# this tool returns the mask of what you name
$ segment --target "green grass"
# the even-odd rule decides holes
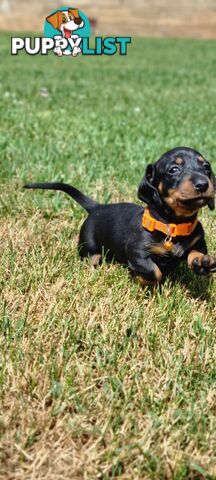
[[[1,352],[0,390],[2,415],[0,419],[0,479],[4,480],[135,479],[216,479],[215,386],[216,363],[215,358],[215,281],[196,277],[183,265],[158,289],[141,289],[122,266],[104,264],[98,269],[92,269],[87,262],[81,262],[76,250],[78,232],[86,214],[77,204],[61,193],[22,191],[22,184],[28,181],[67,181],[101,202],[116,201],[137,201],[136,192],[146,164],[155,161],[167,149],[182,144],[196,148],[209,159],[215,168],[215,120],[216,98],[215,75],[215,42],[207,41],[134,39],[128,57],[60,59],[50,55],[46,57],[10,56],[9,36],[1,35],[0,108],[0,170],[1,192],[0,240],[1,258],[0,274],[1,302],[0,332]],[[211,253],[215,253],[215,213],[204,209],[200,214]],[[42,88],[48,88],[49,96],[45,98],[40,93]]]

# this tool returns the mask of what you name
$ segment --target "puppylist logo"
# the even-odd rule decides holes
[[[71,56],[75,57],[79,55],[116,55],[114,54],[126,55],[128,46],[131,42],[131,37],[95,37],[91,45],[89,40],[91,32],[91,27],[90,22],[84,13],[76,8],[70,7],[63,7],[54,11],[46,17],[44,28],[44,37],[12,37],[11,42],[11,55],[18,55],[20,51],[24,51],[30,55],[46,55],[51,51],[56,55],[60,57],[65,56]]]

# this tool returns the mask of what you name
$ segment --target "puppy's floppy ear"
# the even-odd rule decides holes
[[[53,14],[47,17],[46,19],[55,29],[59,29],[59,28],[61,24],[60,19],[61,21],[62,16],[62,12],[60,11],[58,11]]]
[[[208,206],[210,210],[214,210],[215,208],[215,200],[216,184],[216,178],[214,174],[212,172],[212,181],[214,188],[214,192],[213,196],[210,201],[209,200]]]
[[[68,13],[72,15],[76,18],[81,18],[79,16],[78,9],[68,9]]]
[[[138,198],[142,201],[148,204],[153,203],[159,205],[157,206],[162,206],[162,203],[158,190],[155,185],[155,178],[156,174],[155,169],[155,165],[151,164],[147,166],[145,174],[139,186],[138,193]]]

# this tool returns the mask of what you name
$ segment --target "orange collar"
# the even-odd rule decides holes
[[[152,232],[155,230],[159,231],[165,234],[170,237],[183,236],[187,236],[191,234],[195,228],[198,222],[197,218],[192,222],[185,223],[179,224],[166,224],[157,220],[153,217],[151,215],[148,208],[146,208],[143,215],[142,220],[142,226],[149,231]]]

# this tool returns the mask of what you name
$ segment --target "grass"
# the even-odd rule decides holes
[[[115,201],[137,201],[136,192],[146,164],[156,160],[167,149],[182,144],[198,148],[216,167],[215,154],[215,43],[210,41],[134,39],[128,57],[60,59],[51,55],[47,58],[22,55],[10,57],[9,36],[1,34],[0,111],[1,200],[0,233],[1,264],[0,268],[1,308],[0,332],[1,352],[0,389],[2,415],[0,419],[0,480],[139,479],[197,479],[216,479],[215,394],[215,281],[196,277],[183,266],[167,279],[161,289],[141,289],[122,266],[104,264],[98,269],[91,269],[87,261],[81,263],[76,250],[78,232],[86,214],[78,205],[61,193],[23,191],[22,186],[25,181],[65,180],[102,202]],[[215,253],[215,214],[205,209],[200,214],[211,253]],[[43,88],[48,90],[48,97],[40,96]]]

